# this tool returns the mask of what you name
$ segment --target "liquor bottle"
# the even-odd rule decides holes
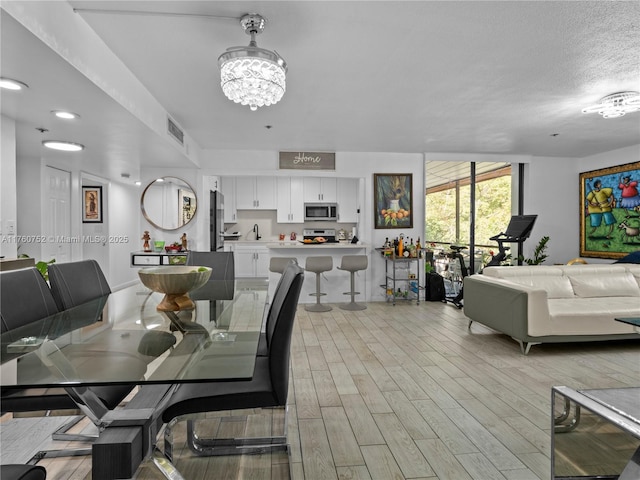
[[[383,253],[385,257],[390,257],[392,252],[392,247],[388,237],[386,237],[384,245],[384,249]]]
[[[398,249],[398,257],[403,257],[404,253],[404,246],[402,234],[399,238]]]

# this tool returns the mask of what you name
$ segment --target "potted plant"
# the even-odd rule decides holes
[[[529,265],[538,265],[544,262],[548,255],[545,254],[548,244],[549,240],[549,236],[543,236],[535,248],[533,254],[533,258],[524,258],[524,256],[519,256],[518,259]]]

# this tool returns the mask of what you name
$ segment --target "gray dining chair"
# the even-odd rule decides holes
[[[90,301],[111,294],[111,289],[101,268],[96,260],[90,259],[75,262],[59,263],[51,264],[48,269],[49,281],[53,298],[61,311],[69,309]],[[122,385],[98,386],[89,389],[101,399],[106,399],[105,405],[110,411],[123,401],[136,386],[135,384],[126,384]]]
[[[0,313],[4,356],[9,342],[19,340],[29,329],[29,325],[42,319],[58,313],[58,307],[51,291],[39,271],[33,267],[31,268],[0,273]],[[78,410],[79,406],[64,388],[28,388],[22,389],[2,388],[0,408],[4,412],[27,412],[61,410]],[[97,404],[101,411],[113,410],[124,398],[132,390],[118,386],[117,388],[103,387],[91,387],[89,396],[96,397]],[[71,434],[65,433],[83,417],[77,416],[53,434],[54,440],[95,440],[95,435]],[[98,418],[90,416],[91,420],[96,423]],[[12,337],[15,332],[16,338]]]
[[[186,265],[195,266],[204,266],[213,268],[210,280],[234,280],[235,276],[234,252],[202,251],[188,251]]]
[[[100,266],[96,260],[84,260],[82,261],[63,263],[54,263],[50,265],[48,269],[49,281],[51,287],[51,291],[60,311],[68,309],[78,305],[111,293],[109,285]]]
[[[234,284],[235,276],[234,252],[189,251],[187,255],[187,260],[186,264],[190,266],[206,266],[212,269],[211,275],[207,283],[198,289],[189,292],[189,296],[194,300],[229,300],[233,299],[235,288]]]
[[[267,357],[257,357],[253,378],[249,381],[231,381],[188,383],[179,385],[169,399],[162,413],[162,421],[166,423],[165,434],[165,457],[172,460],[173,428],[180,420],[187,420],[187,440],[192,451],[199,455],[214,455],[256,453],[276,449],[287,449],[286,434],[286,416],[283,435],[253,438],[208,439],[200,438],[195,431],[195,422],[201,414],[208,412],[241,409],[280,407],[286,407],[289,384],[290,349],[293,327],[300,293],[304,278],[304,270],[292,262],[289,267],[292,276],[281,302],[272,306],[274,321],[266,332],[270,343]]]
[[[289,258],[287,264],[281,269],[281,275],[275,289],[271,300],[266,318],[264,331],[260,335],[258,350],[258,356],[268,356],[269,348],[269,336],[266,331],[272,330],[275,324],[276,318],[275,314],[279,311],[296,274],[298,264],[296,258]]]
[[[5,464],[0,466],[0,478],[3,480],[45,480],[47,475],[46,469],[42,466],[25,464]]]
[[[5,272],[0,272],[0,326],[3,337],[3,357],[6,353],[7,345],[14,341],[20,340],[25,326],[36,321],[59,312],[49,288],[43,277],[35,267],[25,269]],[[23,412],[78,409],[76,405],[63,388],[50,388],[46,389],[3,389],[0,406],[2,412]]]

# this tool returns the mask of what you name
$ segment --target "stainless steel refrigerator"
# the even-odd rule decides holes
[[[222,251],[224,244],[224,197],[221,192],[215,191],[210,191],[210,251]]]

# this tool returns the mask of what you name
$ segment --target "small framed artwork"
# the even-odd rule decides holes
[[[180,210],[178,213],[181,220],[179,226],[182,226],[186,224],[192,219],[195,214],[196,208],[196,199],[195,195],[192,190],[179,189],[179,202]]]
[[[580,257],[620,258],[640,249],[640,161],[622,165],[580,173]]]
[[[102,186],[82,186],[83,206],[82,223],[103,223],[102,208]]]
[[[374,224],[376,229],[413,228],[412,192],[412,174],[408,173],[402,174],[374,174]]]

